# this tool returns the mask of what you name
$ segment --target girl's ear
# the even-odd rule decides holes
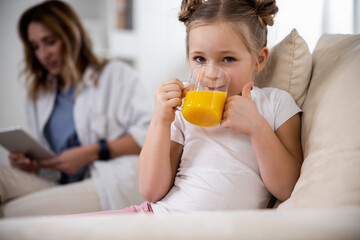
[[[255,68],[255,72],[261,72],[263,68],[264,68],[269,56],[269,49],[266,47],[265,47],[261,49],[258,55],[258,62],[256,64]]]

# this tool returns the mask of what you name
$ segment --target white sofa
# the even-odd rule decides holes
[[[255,83],[259,86],[275,86],[289,91],[303,110],[302,123],[302,139],[304,154],[304,161],[300,177],[290,198],[275,209],[220,212],[173,213],[161,215],[113,215],[70,217],[36,217],[5,219],[0,220],[0,239],[153,239],[360,239],[360,70],[360,35],[324,35],[319,41],[312,55],[310,53],[305,42],[294,29],[286,38],[271,50],[269,62],[265,70],[256,76]]]

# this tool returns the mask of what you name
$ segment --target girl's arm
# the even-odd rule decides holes
[[[260,172],[265,185],[274,196],[281,201],[283,201],[289,198],[300,175],[300,171],[303,159],[300,138],[300,118],[299,114],[296,114],[277,129],[275,134],[264,118],[265,122],[257,128],[250,137],[259,163]]]
[[[155,202],[163,198],[173,185],[178,167],[183,148],[183,146],[170,140],[170,126],[166,130],[164,127],[152,122],[150,125],[149,132],[139,158],[138,168],[139,182],[139,190],[144,199],[150,202]]]
[[[251,83],[244,85],[243,92],[243,96],[234,96],[228,99],[225,107],[224,116],[221,124],[223,127],[230,128],[238,132],[249,136],[252,142],[259,165],[260,173],[264,183],[270,192],[278,199],[282,201],[286,200],[290,195],[299,177],[302,161],[302,153],[300,133],[300,117],[298,113],[288,120],[274,132],[264,117],[260,115],[251,99],[250,91],[252,84]]]
[[[170,140],[170,127],[175,118],[175,107],[181,103],[183,84],[177,79],[172,79],[160,85],[156,94],[155,111],[151,122],[149,128],[145,143],[140,154],[138,166],[139,184],[139,189],[142,196],[149,202],[154,202],[163,198],[173,185],[176,173],[182,152],[183,146]]]

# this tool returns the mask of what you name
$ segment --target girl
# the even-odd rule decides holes
[[[144,92],[134,71],[122,62],[101,60],[92,51],[90,39],[78,16],[69,5],[61,1],[45,1],[25,11],[19,20],[19,32],[25,51],[25,73],[27,77],[28,96],[27,109],[30,130],[33,136],[45,145],[49,146],[58,156],[44,160],[40,164],[20,153],[11,153],[9,157],[12,168],[0,165],[0,192],[2,212],[5,217],[14,216],[79,213],[123,208],[131,203],[143,201],[137,189],[137,157],[144,142],[151,116],[151,106],[144,99]]]
[[[187,34],[187,53],[191,69],[200,64],[211,64],[218,65],[225,69],[231,78],[222,121],[218,126],[206,128],[195,126],[185,120],[180,111],[176,111],[187,90],[179,79],[170,79],[159,86],[156,93],[156,102],[153,116],[144,145],[140,154],[138,167],[140,192],[147,201],[139,206],[134,206],[118,211],[106,212],[110,214],[136,212],[157,213],[179,211],[202,211],[265,208],[269,202],[271,194],[281,201],[286,200],[290,195],[299,176],[302,162],[302,152],[300,140],[300,110],[293,99],[287,92],[272,88],[260,89],[252,86],[253,73],[263,70],[270,52],[266,46],[267,32],[266,25],[273,25],[273,18],[278,9],[274,0],[183,0],[179,20],[185,23]]]
[[[187,39],[187,53],[191,69],[200,64],[217,64],[227,71],[231,79],[222,121],[218,126],[207,128],[195,126],[186,121],[180,112],[175,110],[185,95],[186,90],[178,79],[171,79],[160,85],[157,91],[155,109],[146,140],[140,155],[138,168],[140,193],[149,203],[141,205],[141,210],[150,212],[216,210],[229,210],[267,207],[271,194],[281,201],[286,200],[290,195],[299,176],[302,162],[302,152],[300,140],[300,110],[288,93],[277,89],[270,88],[260,89],[252,86],[253,73],[263,70],[270,52],[267,47],[267,25],[273,25],[273,18],[278,9],[274,0],[183,0],[179,19],[186,25]]]

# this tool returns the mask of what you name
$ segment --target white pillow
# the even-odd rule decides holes
[[[360,35],[324,35],[319,41],[313,53],[313,73],[308,92],[303,106],[302,127],[302,138],[304,153],[304,161],[301,171],[301,175],[290,198],[279,206],[278,209],[305,207],[328,207],[360,205],[360,81]]]
[[[289,35],[285,37],[282,41],[273,47],[270,51],[269,59],[262,72],[255,74],[254,82],[255,86],[262,87],[275,87],[289,92],[295,100],[299,107],[301,107],[304,101],[311,74],[311,55],[308,46],[302,37],[298,33],[296,29],[293,29]]]

